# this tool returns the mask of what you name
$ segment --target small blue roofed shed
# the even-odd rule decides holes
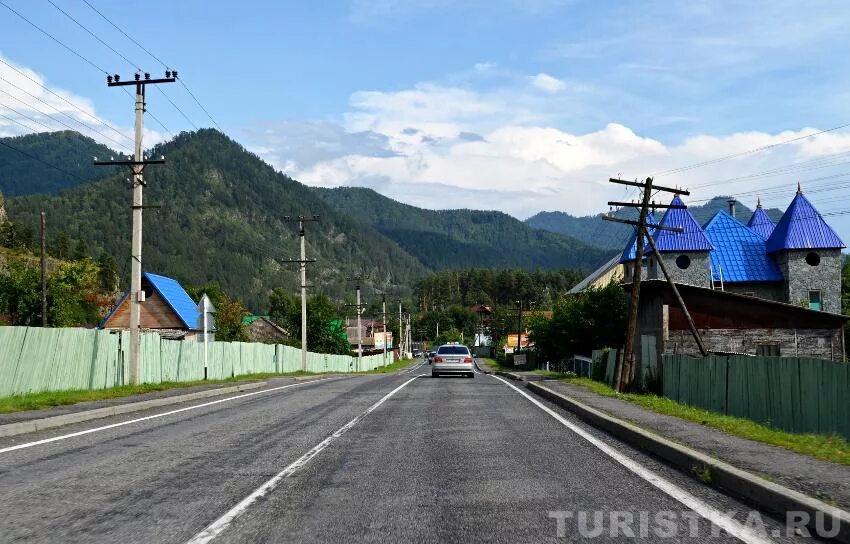
[[[760,235],[766,240],[770,237],[775,227],[775,225],[763,208],[759,200],[756,208],[747,224],[748,227]]]
[[[712,280],[728,283],[765,282],[782,281],[783,277],[779,267],[767,254],[765,246],[766,242],[763,237],[722,210],[716,213],[702,229],[715,248],[710,254]]]
[[[140,325],[143,330],[170,331],[169,336],[176,338],[183,338],[200,331],[199,322],[200,313],[196,304],[177,280],[164,276],[147,272],[142,274],[142,289],[145,294],[145,301],[141,303],[140,316]],[[101,324],[99,328],[114,329],[129,329],[129,289]]]
[[[657,229],[654,239],[659,252],[709,251],[713,249],[712,244],[688,209],[684,208],[671,208],[666,211],[659,224],[661,226],[682,228],[683,232],[679,233],[667,230]],[[672,200],[670,205],[685,206],[683,201],[677,195]]]
[[[804,195],[798,185],[798,191],[791,203],[781,218],[767,241],[767,252],[772,253],[786,250],[805,249],[838,249],[846,247],[843,242]]]

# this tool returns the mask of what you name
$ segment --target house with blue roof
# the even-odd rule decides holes
[[[848,318],[841,314],[841,249],[846,246],[798,188],[797,194],[775,226],[759,205],[746,225],[734,217],[734,204],[729,213],[720,210],[704,225],[699,225],[678,196],[671,202],[678,207],[668,209],[658,225],[682,228],[681,233],[657,229],[654,238],[659,255],[646,248],[646,280],[641,283],[638,330],[633,347],[637,361],[654,352],[653,361],[660,361],[663,354],[697,354],[698,349],[690,331],[689,319],[693,321],[707,349],[714,352],[810,357],[843,361],[845,351],[843,329]],[[657,265],[661,258],[679,293],[675,294]],[[679,295],[690,313],[687,317],[679,305]]]
[[[158,332],[163,338],[185,340],[197,339],[203,327],[200,322],[201,314],[196,304],[177,280],[161,275],[145,272],[142,276],[142,290],[146,298],[140,305],[140,326],[143,331]],[[130,317],[129,289],[99,326],[103,329],[129,329]]]

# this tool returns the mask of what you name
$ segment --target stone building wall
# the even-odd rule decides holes
[[[785,292],[785,286],[784,282],[752,282],[748,283],[725,283],[723,287],[724,291],[752,296],[763,299],[772,300],[779,302],[787,302]]]
[[[840,249],[816,249],[814,250],[794,250],[778,252],[773,255],[783,275],[786,279],[784,293],[784,301],[789,303],[808,307],[809,291],[814,290],[821,291],[823,311],[841,314],[841,254]],[[817,265],[808,264],[807,257],[811,254],[816,255],[819,261]]]
[[[674,282],[684,284],[706,287],[711,287],[710,277],[709,256],[707,251],[678,252],[662,253],[665,265]],[[662,269],[657,263],[654,255],[648,258],[647,279],[665,279]],[[676,261],[684,256],[689,262],[687,268],[681,268]]]
[[[843,331],[839,329],[715,329],[699,331],[706,348],[711,351],[741,353],[758,355],[758,346],[778,345],[779,353],[774,355],[789,357],[808,357],[838,361],[844,361]],[[684,330],[669,331],[664,343],[663,354],[684,354],[699,355],[699,350],[689,330]]]

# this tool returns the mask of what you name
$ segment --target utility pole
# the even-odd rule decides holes
[[[306,260],[306,237],[305,222],[318,221],[320,216],[312,214],[311,219],[301,215],[294,219],[288,216],[283,217],[286,222],[298,221],[298,225],[300,241],[300,259],[296,260],[290,259],[290,262],[298,262],[300,266],[301,318],[301,343],[302,371],[307,372],[307,296],[306,265],[315,261],[315,259]]]
[[[361,283],[366,277],[361,273],[349,278],[349,281],[354,281],[356,290],[356,302],[355,306],[357,314],[356,322],[357,326],[357,372],[362,368],[362,324],[361,320],[362,308],[363,306],[361,302]]]
[[[399,335],[398,339],[399,345],[399,359],[403,358],[403,354],[406,342],[405,343],[406,338],[404,335],[404,326],[402,320],[402,299],[397,299],[398,304],[399,318]]]
[[[382,295],[382,304],[383,342],[384,346],[383,351],[383,363],[385,367],[387,364],[387,339],[386,334],[387,330],[386,323],[386,296],[384,292]]]
[[[603,215],[604,220],[636,225],[636,253],[633,268],[629,313],[624,346],[620,364],[615,377],[615,389],[619,392],[627,392],[633,379],[634,369],[634,342],[636,334],[638,309],[640,293],[642,260],[643,260],[644,241],[647,235],[647,216],[649,211],[651,195],[653,190],[688,195],[688,191],[653,185],[653,179],[649,176],[644,182],[632,181],[610,178],[609,182],[617,184],[639,187],[643,189],[642,199],[640,203],[628,202],[608,202],[609,206],[617,206],[636,207],[640,209],[638,222],[624,220]],[[653,228],[678,232],[682,232],[681,228],[653,226]],[[655,205],[655,207],[665,208],[678,207],[672,205]]]
[[[47,327],[48,323],[47,308],[47,272],[46,249],[46,216],[44,211],[41,211],[40,216],[40,234],[41,256],[41,283],[42,327]]]
[[[94,164],[99,166],[108,165],[120,165],[131,166],[133,173],[132,234],[131,249],[131,278],[129,298],[130,302],[130,383],[137,386],[141,380],[140,319],[140,303],[144,301],[144,294],[141,287],[142,263],[142,230],[143,188],[145,184],[143,178],[144,167],[150,164],[164,164],[164,158],[157,160],[147,160],[143,154],[143,130],[145,105],[145,90],[147,85],[173,83],[177,78],[177,71],[166,70],[165,78],[151,79],[149,73],[144,73],[144,79],[136,72],[133,80],[121,81],[119,74],[107,77],[108,87],[136,85],[135,104],[135,137],[134,156],[132,160],[107,161],[99,161],[95,158]]]

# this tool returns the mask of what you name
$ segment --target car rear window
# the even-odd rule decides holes
[[[442,355],[446,354],[451,355],[469,355],[469,349],[463,346],[445,346],[439,348],[437,353]]]

